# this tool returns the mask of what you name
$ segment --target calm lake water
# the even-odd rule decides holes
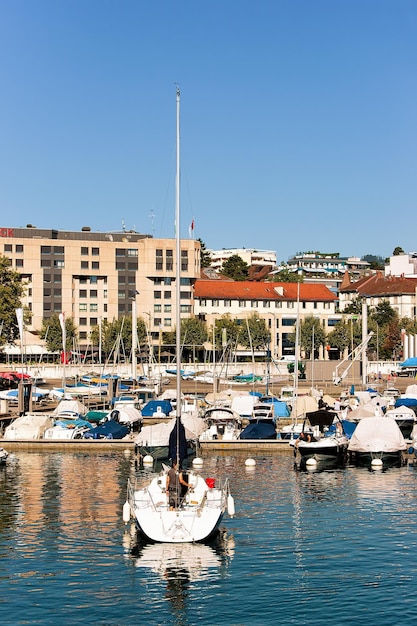
[[[135,474],[147,481],[150,472],[135,468],[133,457],[118,453],[17,453],[15,462],[0,471],[0,624],[5,625],[37,624],[154,625],[191,626],[198,623],[218,626],[282,624],[309,625],[366,623],[381,626],[416,624],[417,546],[417,468],[410,466],[379,473],[352,467],[331,471],[303,472],[294,470],[292,455],[256,456],[256,470],[245,469],[245,456],[221,456],[205,458],[203,474],[230,478],[237,516],[224,518],[220,537],[213,545],[138,544],[133,527],[122,522],[122,512],[128,476]]]

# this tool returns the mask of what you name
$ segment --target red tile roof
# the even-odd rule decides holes
[[[196,298],[224,299],[237,300],[282,300],[286,301],[297,300],[298,292],[298,283],[255,282],[246,281],[207,280],[201,279],[196,279],[194,294]],[[299,293],[300,301],[333,301],[337,300],[337,296],[325,286],[320,284],[308,284],[300,283],[300,288]]]
[[[371,276],[365,277],[345,287],[340,288],[340,293],[356,293],[363,296],[377,296],[381,297],[393,295],[415,294],[417,286],[417,278],[407,278],[403,276],[385,276],[379,271]]]

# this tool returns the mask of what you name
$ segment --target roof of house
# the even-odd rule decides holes
[[[384,275],[381,271],[377,271],[374,275],[364,277],[353,283],[344,280],[339,290],[342,293],[356,293],[363,296],[377,296],[381,297],[393,295],[415,294],[417,286],[417,278],[408,278],[403,275],[401,276]]]
[[[299,284],[299,297],[300,301],[334,301],[338,299],[333,292],[324,285],[320,284],[261,282],[243,281],[209,280],[199,279],[195,283],[195,287],[194,294],[196,298],[226,299],[237,300],[273,300],[296,301],[298,297],[298,284]]]

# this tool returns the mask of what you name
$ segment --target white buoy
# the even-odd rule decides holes
[[[143,463],[144,465],[148,465],[152,464],[153,466],[154,461],[153,457],[150,455],[146,455],[143,459]]]
[[[123,506],[123,520],[126,525],[129,521],[130,519],[130,506],[128,501],[126,501]]]
[[[246,458],[245,465],[247,467],[253,467],[257,464],[256,463],[255,459],[249,458],[247,460]]]
[[[131,451],[129,449],[125,449],[123,452],[126,457],[129,457],[131,455]]]
[[[379,458],[375,458],[377,459],[372,459],[371,464],[372,468],[377,469],[379,469],[383,467],[383,463],[381,459]]]
[[[316,467],[317,465],[317,463],[316,459],[312,458],[308,458],[310,459],[307,459],[306,464],[307,467]]]
[[[193,467],[194,466],[198,466],[199,467],[203,466],[203,459],[199,457],[195,457],[192,462]]]
[[[228,515],[232,517],[235,515],[235,507],[233,495],[229,494],[227,500],[227,507]]]

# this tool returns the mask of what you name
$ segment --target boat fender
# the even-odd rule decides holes
[[[128,501],[126,501],[123,506],[123,520],[126,525],[129,522],[130,518],[130,506]]]
[[[227,507],[228,515],[232,517],[235,515],[235,507],[234,500],[233,496],[229,494],[227,498]]]

